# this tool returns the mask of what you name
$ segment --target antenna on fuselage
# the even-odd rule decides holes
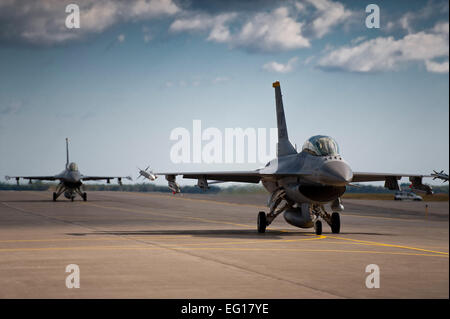
[[[68,142],[68,138],[66,138],[66,169],[68,168],[69,162],[69,153]]]
[[[287,126],[286,123],[283,104],[281,90],[279,81],[277,81],[272,84],[275,90],[276,109],[277,121],[278,134],[277,153],[277,157],[294,154],[297,154],[297,152],[290,142],[288,138]]]

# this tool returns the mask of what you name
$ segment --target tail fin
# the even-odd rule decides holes
[[[272,84],[275,89],[276,110],[277,116],[278,139],[277,148],[277,157],[293,154],[298,154],[290,142],[288,138],[287,126],[286,123],[283,104],[280,83],[277,81]]]
[[[69,163],[69,151],[68,142],[68,138],[66,138],[66,168],[68,167]]]

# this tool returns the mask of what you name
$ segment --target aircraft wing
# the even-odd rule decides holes
[[[422,178],[427,177],[436,177],[433,175],[405,174],[387,173],[380,173],[358,172],[353,172],[353,177],[352,182],[362,182],[385,181],[385,187],[391,190],[401,190],[397,182],[403,177],[408,177],[411,183],[411,189],[429,194],[432,194],[432,190],[431,187],[422,183]]]
[[[253,171],[229,171],[207,172],[184,172],[154,173],[154,175],[165,175],[168,180],[182,174],[183,178],[190,179],[209,180],[229,182],[259,183],[263,175],[259,173],[258,169]]]
[[[5,176],[6,181],[7,180],[12,179],[16,179],[16,181],[19,181],[19,179],[27,179],[31,181],[32,180],[47,180],[52,181],[60,179],[56,176],[52,175],[54,176]]]
[[[380,181],[384,181],[389,178],[390,179],[394,178],[397,180],[401,179],[403,177],[417,178],[428,177],[433,177],[430,175],[406,174],[384,173],[380,173],[358,172],[353,172],[353,177],[352,182],[363,182]]]
[[[130,176],[122,177],[124,176],[88,176],[82,175],[80,179],[84,181],[102,180],[106,180],[109,184],[110,179],[117,179],[120,185],[123,178],[130,180],[132,180]]]

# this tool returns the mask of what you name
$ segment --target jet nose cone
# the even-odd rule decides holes
[[[353,173],[351,169],[348,164],[342,161],[331,161],[324,163],[321,169],[321,181],[326,184],[330,185],[339,186],[345,186],[351,181],[353,177]]]
[[[80,179],[80,175],[76,172],[71,172],[68,177],[69,181],[72,182],[78,182]]]

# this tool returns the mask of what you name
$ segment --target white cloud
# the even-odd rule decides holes
[[[229,13],[221,14],[214,16],[207,14],[197,14],[191,15],[192,13],[187,12],[184,16],[175,20],[170,26],[169,31],[173,32],[194,31],[210,31],[209,33],[208,40],[218,42],[226,42],[230,40],[230,32],[227,26],[227,23],[234,19],[238,15],[235,13]]]
[[[425,63],[425,64],[427,71],[435,73],[448,73],[449,71],[449,61],[441,62],[443,63],[434,62],[430,60],[426,60]]]
[[[172,32],[208,32],[207,40],[227,44],[234,48],[241,48],[251,51],[274,52],[291,50],[310,47],[310,39],[307,35],[320,38],[348,20],[354,13],[346,8],[341,3],[328,0],[307,0],[303,2],[289,2],[282,6],[267,12],[243,13],[224,13],[216,15],[186,11],[172,23],[169,29]],[[304,19],[300,22],[298,15],[302,15]],[[233,21],[233,30],[229,27]]]
[[[184,17],[176,20],[171,24],[169,30],[173,32],[193,31],[210,31],[207,40],[222,43],[226,43],[233,47],[238,47],[250,50],[263,51],[272,51],[296,49],[310,46],[309,40],[302,35],[302,23],[296,22],[295,19],[289,16],[289,10],[283,6],[268,13],[258,13],[248,17],[238,31],[233,34],[230,31],[228,23],[236,19],[238,13],[231,13],[221,14],[216,16],[204,14],[198,14],[190,15],[187,12]]]
[[[427,70],[436,69],[439,67],[430,60],[437,58],[449,57],[449,43],[448,22],[438,24],[431,30],[409,34],[400,39],[396,40],[392,37],[379,37],[375,39],[365,41],[356,45],[338,48],[328,53],[319,60],[318,66],[325,69],[331,69],[355,72],[370,72],[395,70],[401,65],[407,62],[425,62],[429,60]]]
[[[411,11],[406,12],[401,16],[395,20],[386,22],[386,26],[381,30],[388,32],[390,32],[396,29],[402,29],[410,33],[416,32],[415,27],[419,21],[425,21],[437,13],[443,14],[444,13],[448,13],[449,9],[449,5],[447,1],[436,2],[434,1],[428,1],[424,7],[419,10]]]
[[[312,22],[311,27],[318,38],[322,38],[326,34],[330,32],[333,28],[347,20],[353,13],[352,11],[345,8],[343,4],[339,2],[335,2],[327,0],[308,0],[306,1],[316,8],[316,16]]]
[[[263,65],[263,69],[264,69],[271,72],[283,73],[287,73],[292,71],[298,59],[297,57],[293,57],[285,64],[280,63],[275,61],[269,62]]]
[[[269,13],[258,13],[245,23],[240,31],[233,40],[233,45],[235,46],[264,51],[275,51],[296,49],[310,47],[310,42],[302,33],[303,23],[297,22],[294,18],[290,17],[288,8],[281,7]]]
[[[0,21],[9,27],[0,30],[0,38],[13,39],[19,39],[26,42],[41,45],[49,45],[67,42],[72,40],[79,39],[91,34],[102,32],[113,25],[121,22],[134,21],[174,15],[181,10],[172,0],[132,0],[128,1],[112,0],[77,0],[76,4],[80,7],[80,29],[66,29],[65,20],[68,14],[65,10],[66,2],[58,0],[37,1],[15,0],[10,0],[3,3],[0,12]]]

